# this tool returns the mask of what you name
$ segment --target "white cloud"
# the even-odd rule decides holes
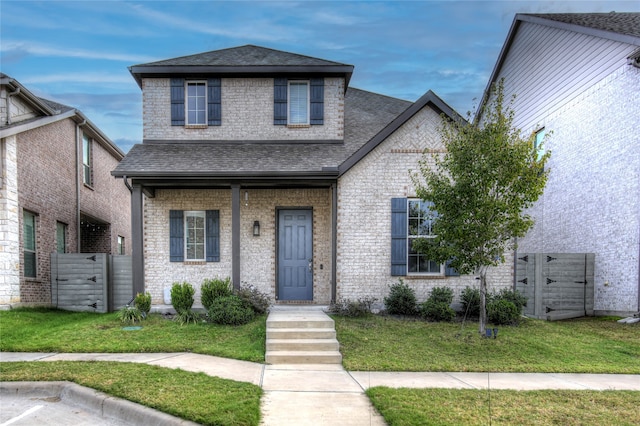
[[[3,54],[19,52],[38,56],[59,57],[90,59],[96,59],[134,63],[150,62],[157,59],[144,55],[125,53],[106,52],[101,50],[91,50],[52,46],[28,41],[3,40],[0,50]]]

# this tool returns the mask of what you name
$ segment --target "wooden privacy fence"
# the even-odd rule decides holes
[[[110,255],[102,253],[67,253],[63,254],[53,253],[51,257],[51,278],[52,304],[61,309],[75,311],[100,312],[98,313],[112,312],[127,304],[133,298],[132,267],[131,256],[115,255]]]
[[[595,255],[591,253],[586,254],[564,253],[518,253],[516,263],[516,289],[527,298],[527,305],[523,311],[525,315],[539,319],[558,320],[593,315],[594,297],[594,267]]]

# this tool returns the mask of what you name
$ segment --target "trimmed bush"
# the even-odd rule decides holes
[[[266,313],[270,305],[270,300],[268,295],[259,291],[258,289],[251,285],[245,285],[233,293],[246,303],[246,305],[252,308],[256,314],[262,314]]]
[[[231,278],[229,277],[224,279],[218,278],[204,280],[201,289],[201,300],[204,308],[208,311],[216,298],[232,295]]]
[[[497,325],[512,325],[518,322],[520,315],[520,311],[514,303],[505,299],[493,298],[487,305],[487,316],[490,323]]]
[[[208,311],[209,319],[216,324],[231,325],[241,325],[250,322],[255,316],[254,310],[250,307],[239,297],[235,295],[227,296],[216,298]]]
[[[452,321],[455,317],[455,312],[450,306],[453,300],[453,290],[447,287],[436,287],[431,290],[429,298],[420,306],[420,313],[423,318],[433,321]]]
[[[360,317],[368,315],[372,313],[372,305],[378,299],[372,298],[365,298],[354,301],[346,299],[342,299],[339,301],[332,303],[329,307],[329,312],[342,316],[349,317]]]
[[[149,292],[143,293],[137,293],[134,300],[134,304],[140,311],[142,313],[142,317],[146,319],[146,317],[150,311],[151,307],[151,296]]]
[[[467,287],[461,292],[461,301],[463,309],[463,314],[473,317],[479,317],[480,313],[480,294],[479,289],[475,288]]]
[[[175,282],[172,286],[171,291],[171,301],[174,308],[178,314],[180,314],[191,310],[194,302],[194,298],[195,290],[192,285],[187,282],[179,283]]]
[[[383,299],[386,307],[387,313],[394,315],[415,315],[417,312],[415,291],[410,287],[400,278],[399,282],[391,285],[389,295]]]

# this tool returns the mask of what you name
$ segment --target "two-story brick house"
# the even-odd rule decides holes
[[[612,13],[522,14],[516,15],[488,84],[504,79],[505,99],[516,94],[513,106],[515,113],[514,124],[526,134],[547,135],[546,149],[552,152],[549,163],[550,175],[543,195],[529,213],[536,221],[534,228],[519,243],[520,252],[595,253],[594,312],[598,315],[625,315],[640,312],[640,13]]]
[[[410,250],[411,240],[429,230],[423,214],[426,207],[416,199],[409,172],[416,169],[424,151],[443,152],[437,131],[442,115],[459,120],[457,114],[430,90],[414,103],[348,87],[354,66],[250,45],[133,66],[129,69],[143,91],[144,142],[133,147],[113,173],[132,186],[132,223],[134,291],[150,290],[154,304],[161,304],[166,290],[175,282],[187,281],[198,289],[205,278],[231,276],[234,286],[249,284],[270,295],[274,302],[327,304],[340,299],[377,298],[380,304],[392,283],[404,278],[423,300],[434,286],[451,286],[457,290],[477,284],[475,277],[459,276],[443,265],[435,264]],[[511,263],[494,269],[491,283],[508,287],[512,282]]]
[[[0,116],[1,169],[0,195],[0,305],[23,303],[48,304],[52,303],[50,265],[51,253],[97,252],[115,254],[130,254],[130,192],[110,174],[125,154],[80,111],[36,96],[16,80],[0,73]]]

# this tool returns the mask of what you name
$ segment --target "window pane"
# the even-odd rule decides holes
[[[186,242],[185,240],[187,259],[190,260],[203,260],[205,257],[205,212],[185,212],[185,230]]]
[[[65,253],[66,249],[66,230],[67,226],[63,223],[57,222],[56,229],[56,249],[57,253]]]
[[[206,124],[206,83],[187,83],[187,120],[188,124]]]
[[[419,200],[409,200],[408,205],[408,236],[411,237],[407,239],[408,245],[408,272],[419,274],[441,274],[441,264],[428,259],[423,255],[416,252],[413,248],[413,242],[416,237],[427,238],[434,237],[432,229],[433,222],[437,214],[430,209],[432,203]]]
[[[36,254],[35,217],[32,213],[24,212],[23,215],[23,243],[24,275],[28,277],[36,277]]]
[[[308,124],[308,82],[290,82],[289,89],[289,122],[292,124]]]

